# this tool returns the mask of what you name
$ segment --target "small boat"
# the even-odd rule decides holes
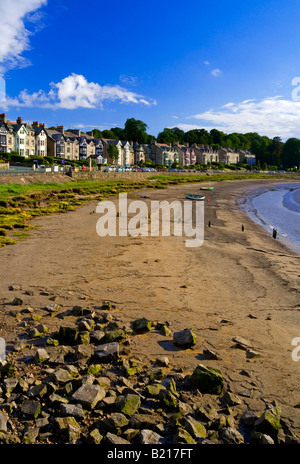
[[[210,190],[210,191],[215,189],[213,188],[215,187],[200,187],[200,190]]]
[[[195,200],[204,200],[205,198],[205,196],[196,195],[192,194],[186,194],[186,198],[188,199]]]

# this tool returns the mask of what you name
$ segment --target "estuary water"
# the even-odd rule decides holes
[[[277,232],[277,239],[281,241],[290,248],[300,254],[300,183],[280,183],[274,184],[270,187],[255,191],[242,200],[241,206],[246,213],[256,222],[265,228],[272,235],[275,228]]]

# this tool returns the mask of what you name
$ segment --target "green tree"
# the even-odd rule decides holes
[[[116,137],[115,133],[111,130],[106,129],[102,131],[102,134],[103,138],[108,139],[110,139],[115,140],[116,138]]]
[[[148,135],[146,131],[148,126],[143,121],[134,119],[135,118],[129,118],[131,119],[127,119],[125,124],[124,131],[124,139],[128,141],[138,142],[138,143],[142,144],[146,144],[148,140]]]
[[[284,168],[292,168],[296,166],[298,170],[300,166],[300,139],[294,138],[289,138],[285,143],[282,150],[282,164]]]
[[[124,129],[123,129],[119,127],[115,127],[110,129],[112,133],[116,135],[115,136],[114,138],[119,140],[123,140],[125,139],[124,134]]]
[[[98,129],[96,128],[94,129],[93,130],[93,134],[94,138],[102,138],[103,136],[102,132]]]
[[[112,159],[113,164],[117,163],[117,162],[119,158],[119,151],[117,147],[117,146],[112,143],[109,143],[107,149],[109,157]]]

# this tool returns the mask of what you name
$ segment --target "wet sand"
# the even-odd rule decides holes
[[[247,190],[273,183],[270,181],[230,181],[214,184],[215,191],[206,192],[205,211],[205,237],[203,245],[197,248],[185,248],[185,237],[99,237],[96,232],[96,225],[99,215],[95,213],[96,203],[85,204],[74,212],[37,219],[34,223],[42,226],[31,232],[28,239],[0,250],[0,318],[0,336],[5,338],[8,345],[16,339],[20,330],[15,319],[6,316],[12,308],[11,301],[16,296],[21,296],[25,305],[38,309],[50,303],[50,297],[56,296],[61,309],[67,310],[78,304],[89,308],[100,307],[104,299],[116,306],[112,313],[121,323],[127,325],[135,318],[145,317],[152,321],[168,321],[172,332],[192,327],[197,337],[197,343],[192,349],[184,350],[174,349],[171,336],[167,337],[157,333],[135,336],[131,345],[134,355],[146,363],[160,355],[167,355],[172,366],[182,367],[185,373],[192,372],[199,362],[221,370],[231,391],[241,395],[249,408],[260,413],[264,412],[266,402],[277,401],[282,408],[282,417],[300,439],[300,410],[295,406],[299,404],[300,363],[292,360],[292,339],[300,336],[300,258],[245,215],[239,208],[237,201]],[[199,193],[199,183],[158,190],[144,190],[131,195],[131,199],[154,200],[185,200],[185,193]],[[246,338],[260,357],[248,358],[245,350],[237,349],[232,339],[237,336]],[[203,352],[207,347],[218,355],[218,360],[207,360]],[[8,288],[11,284],[22,285],[22,291],[12,293]],[[62,323],[54,318],[49,318],[51,325]],[[29,289],[33,294],[24,294]]]

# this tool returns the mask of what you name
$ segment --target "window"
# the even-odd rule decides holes
[[[19,138],[19,142],[20,146],[22,144],[24,144],[24,139],[23,138]]]
[[[12,142],[12,138],[10,138],[12,137],[8,138],[8,144],[11,144]]]

